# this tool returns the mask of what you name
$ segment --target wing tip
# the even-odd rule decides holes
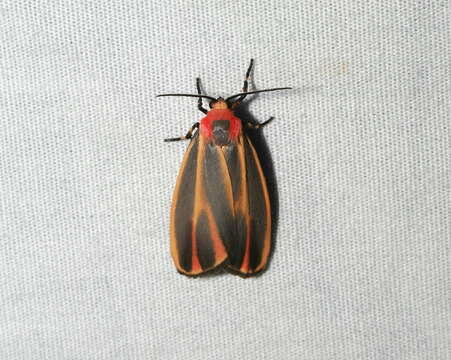
[[[224,259],[224,260],[220,262],[212,267],[207,269],[201,269],[201,271],[197,272],[189,272],[182,269],[181,267],[177,266],[176,267],[177,272],[189,278],[195,278],[206,277],[214,275],[217,275],[223,272],[225,266],[224,266],[228,259]]]
[[[265,273],[268,268],[268,263],[266,263],[261,266],[260,266],[255,270],[251,270],[247,272],[242,271],[241,269],[237,269],[229,265],[225,267],[225,270],[231,274],[238,276],[244,279],[251,278],[255,278],[260,276],[264,273]]]

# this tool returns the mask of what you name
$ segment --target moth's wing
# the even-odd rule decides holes
[[[197,275],[215,268],[224,262],[227,258],[226,248],[224,244],[234,238],[235,229],[232,188],[226,162],[220,147],[208,143],[202,135],[196,134],[187,149],[177,181],[174,193],[171,214],[170,236],[171,240],[171,253],[175,264],[179,272],[188,275]]]
[[[271,217],[270,202],[266,182],[258,156],[249,138],[244,134],[239,136],[236,146],[227,148],[223,150],[226,158],[233,189],[236,235],[232,243],[226,244],[229,257],[228,267],[233,271],[245,276],[259,272],[266,266],[270,251],[271,243]]]

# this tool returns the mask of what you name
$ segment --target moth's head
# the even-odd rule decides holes
[[[217,99],[210,101],[209,105],[211,109],[219,110],[228,109],[232,108],[232,104],[223,98],[221,97],[217,98]]]

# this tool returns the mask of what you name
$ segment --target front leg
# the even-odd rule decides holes
[[[171,142],[185,140],[190,139],[193,137],[193,133],[195,129],[199,128],[199,122],[196,122],[190,129],[185,136],[183,136],[176,138],[172,138],[164,139],[165,142]]]
[[[198,102],[198,109],[205,114],[209,113],[207,112],[209,111],[204,108],[203,107],[202,98],[199,97]],[[196,85],[197,91],[199,95],[202,95],[200,82],[200,78],[196,78]]]
[[[252,124],[254,123],[246,122],[246,126],[251,129],[258,129],[263,127],[264,126],[265,126],[274,119],[274,117],[270,117],[268,120],[262,123]]]

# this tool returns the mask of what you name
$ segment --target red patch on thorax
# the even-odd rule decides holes
[[[229,132],[230,140],[233,141],[237,138],[240,132],[241,128],[241,123],[240,119],[233,115],[233,111],[229,109],[211,109],[207,114],[200,122],[200,130],[201,134],[209,140],[213,139],[212,138],[212,125],[214,121],[219,120],[228,120],[230,123]]]

